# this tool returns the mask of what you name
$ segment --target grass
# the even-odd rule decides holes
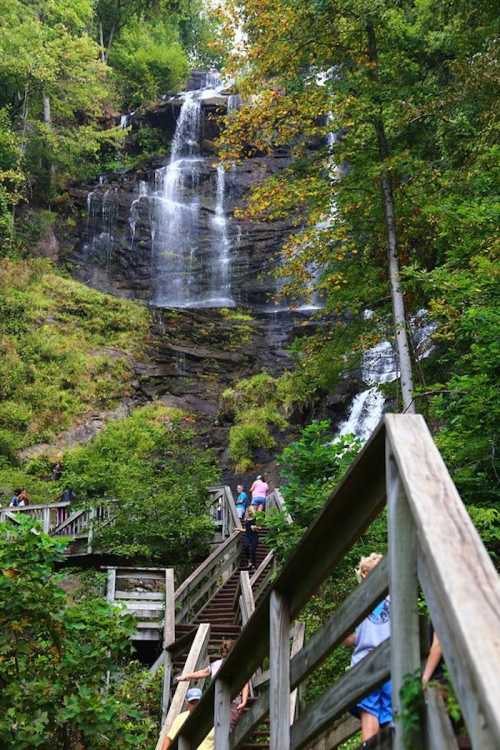
[[[149,322],[148,311],[139,304],[100,293],[58,273],[48,261],[39,259],[17,261],[4,259],[0,263],[0,456],[13,461],[18,450],[40,442],[49,442],[90,410],[105,410],[132,393],[133,359],[141,356]]]

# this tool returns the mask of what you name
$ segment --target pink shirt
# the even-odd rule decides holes
[[[261,497],[266,497],[269,487],[267,483],[261,480],[256,480],[253,484],[251,490],[252,494],[252,498]]]

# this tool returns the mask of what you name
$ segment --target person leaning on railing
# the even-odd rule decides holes
[[[221,647],[221,654],[219,659],[213,661],[206,667],[200,670],[180,675],[175,678],[176,682],[195,680],[210,677],[213,679],[222,665],[223,661],[232,649],[235,642],[234,640],[223,640]],[[231,710],[230,725],[232,730],[236,726],[247,704],[250,690],[248,682],[242,689],[241,693],[232,701]]]
[[[172,745],[185,721],[186,721],[190,714],[197,706],[202,696],[202,691],[197,688],[192,688],[187,691],[185,704],[186,709],[175,718],[169,730],[162,743],[160,750],[168,750]],[[214,730],[212,729],[199,746],[197,750],[214,750]]]
[[[344,641],[344,645],[354,648],[350,666],[354,666],[390,636],[390,599],[388,595],[358,626],[353,634],[349,635]],[[392,725],[392,687],[390,679],[361,700],[351,712],[361,720],[362,743],[366,742],[377,734],[382,726]],[[373,553],[367,557],[361,558],[356,574],[359,582],[365,579],[384,557],[380,554]]]

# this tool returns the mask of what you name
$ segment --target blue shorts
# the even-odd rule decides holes
[[[254,506],[261,505],[265,508],[266,504],[266,497],[254,497],[251,504]]]
[[[388,724],[392,722],[392,690],[391,681],[389,680],[377,689],[362,699],[351,712],[357,717],[362,710],[374,716],[378,719],[380,725]]]

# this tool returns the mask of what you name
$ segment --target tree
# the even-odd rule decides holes
[[[228,34],[240,27],[246,36],[233,55],[232,70],[247,66],[238,81],[245,105],[229,117],[220,144],[228,160],[285,146],[295,158],[289,169],[258,187],[242,213],[256,219],[291,218],[297,230],[285,242],[284,293],[297,300],[306,286],[317,287],[326,299],[326,311],[336,313],[334,326],[325,326],[312,347],[309,341],[302,346],[301,372],[310,372],[309,390],[321,394],[327,369],[338,370],[338,360],[327,366],[325,354],[342,332],[345,357],[386,337],[393,293],[393,336],[401,341],[403,318],[424,307],[437,325],[435,353],[413,370],[413,396],[429,419],[466,498],[491,497],[498,491],[496,438],[491,428],[493,380],[491,368],[495,316],[493,308],[494,217],[498,215],[495,196],[498,120],[494,79],[498,76],[498,21],[490,3],[404,2],[381,0],[317,0],[306,2],[248,0],[225,4]],[[404,389],[402,409],[411,410],[412,396],[407,345],[402,340],[399,352]],[[350,327],[353,319],[363,323],[361,332]],[[464,439],[461,430],[474,433],[474,440]],[[481,321],[483,336],[471,320]]]
[[[177,410],[155,405],[136,409],[130,418],[113,422],[89,445],[77,448],[65,455],[61,486],[71,486],[79,498],[90,504],[99,504],[107,498],[114,499],[112,523],[104,525],[97,532],[97,544],[108,552],[130,557],[136,556],[164,560],[170,564],[195,562],[203,556],[213,535],[213,526],[207,512],[207,486],[214,483],[217,476],[212,453],[192,446],[196,434],[190,427],[190,419]]]
[[[0,743],[7,750],[30,750],[34,748],[64,750],[70,747],[84,746],[88,750],[110,750],[118,744],[125,748],[145,748],[142,742],[151,741],[147,724],[130,700],[117,699],[115,680],[130,654],[130,637],[135,627],[132,617],[110,607],[102,596],[72,602],[61,586],[62,575],[55,573],[55,566],[62,558],[64,544],[46,535],[29,519],[21,519],[19,525],[0,524],[0,685]]]

